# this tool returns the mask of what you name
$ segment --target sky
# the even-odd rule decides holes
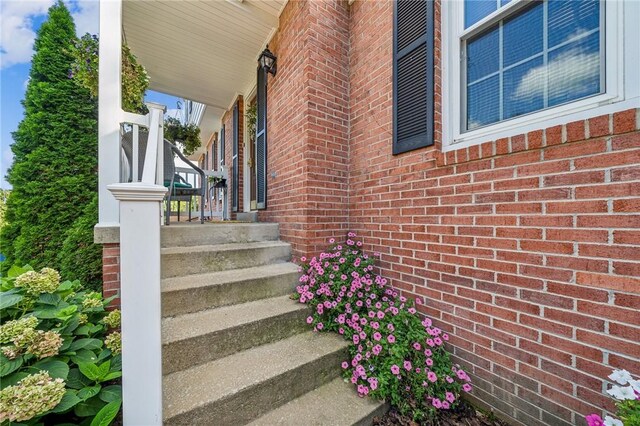
[[[0,188],[6,189],[11,187],[4,178],[13,158],[10,146],[13,142],[11,134],[15,130],[23,116],[23,108],[21,104],[28,80],[31,57],[33,53],[33,44],[37,30],[46,18],[47,9],[53,4],[55,0],[0,0],[0,176]],[[63,0],[72,13],[76,26],[76,32],[80,36],[86,33],[97,34],[99,27],[99,4],[97,0]],[[167,105],[167,114],[175,114],[178,98],[160,93],[149,91],[145,99]]]

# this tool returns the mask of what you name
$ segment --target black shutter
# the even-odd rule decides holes
[[[434,141],[434,26],[434,9],[432,0],[399,0],[394,2],[393,83],[393,155],[423,147],[433,145]]]
[[[267,76],[265,71],[262,67],[258,67],[257,72],[257,99],[256,142],[256,152],[255,156],[256,162],[256,205],[258,209],[265,209],[267,205],[267,198],[266,194],[267,186],[267,95]]]
[[[233,148],[232,157],[232,211],[236,212],[238,211],[239,195],[239,172],[238,161],[239,127],[239,114],[238,103],[236,102],[233,109],[233,133],[232,150]]]
[[[220,133],[220,159],[219,163],[221,167],[225,165],[225,126],[223,123]]]

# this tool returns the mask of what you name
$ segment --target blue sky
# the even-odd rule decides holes
[[[22,102],[29,74],[33,42],[37,30],[45,19],[47,10],[55,0],[0,0],[0,164],[0,188],[11,188],[5,180],[6,171],[10,166],[13,158],[10,147],[13,142],[11,134],[17,127],[23,116]],[[99,6],[97,0],[64,0],[72,13],[76,24],[78,36],[88,32],[94,34],[98,33],[99,21]],[[146,97],[149,101],[157,102],[166,105],[168,109],[175,109],[178,98],[160,93],[149,91]]]

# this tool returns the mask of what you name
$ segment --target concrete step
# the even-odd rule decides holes
[[[162,313],[164,317],[172,316],[260,299],[285,295],[292,293],[297,285],[299,275],[298,266],[292,263],[279,263],[243,269],[229,270],[205,274],[168,278],[162,280]]]
[[[359,398],[353,384],[344,382],[340,377],[279,407],[250,423],[251,426],[297,426],[301,425],[310,426],[341,426],[354,425],[363,426],[372,424],[373,417],[383,415],[390,406],[386,403],[377,401],[372,398]]]
[[[253,211],[251,212],[240,212],[236,213],[236,219],[240,221],[251,222],[258,222],[258,213],[257,211]]]
[[[254,348],[186,370],[164,376],[163,388],[164,392],[163,416],[166,425],[240,425],[245,424],[290,401],[336,378],[340,373],[340,362],[346,357],[348,342],[335,334],[306,332],[279,341]]]
[[[169,374],[224,357],[246,349],[292,336],[309,329],[304,320],[310,312],[307,306],[289,299],[289,295],[259,300],[246,303],[211,309],[164,319],[162,323],[163,355],[163,374]]]
[[[220,244],[241,243],[278,240],[279,236],[278,223],[248,223],[226,222],[218,222],[216,223],[175,223],[168,226],[163,226],[161,230],[161,247],[195,246]]]
[[[221,271],[224,270],[239,269],[290,261],[291,249],[289,244],[279,241],[264,241],[258,242],[214,245],[205,245],[186,247],[170,247],[161,249],[162,259],[161,273],[164,278]]]

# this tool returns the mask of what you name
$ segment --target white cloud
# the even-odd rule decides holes
[[[598,52],[588,53],[582,52],[578,49],[574,49],[562,54],[557,57],[546,66],[542,65],[532,69],[526,73],[519,84],[515,94],[515,98],[529,98],[543,93],[545,77],[548,75],[550,91],[557,95],[560,92],[569,93],[584,92],[587,87],[599,73],[600,67],[600,57]]]
[[[36,34],[33,23],[34,18],[44,16],[55,0],[1,0],[0,5],[0,70],[17,64],[30,62],[33,52],[33,45]],[[97,34],[99,27],[99,0],[67,0],[65,3],[72,13],[76,26],[76,32],[80,36],[86,33]]]
[[[86,33],[97,34],[99,30],[99,0],[73,0],[71,1],[67,1],[67,5],[70,9],[76,25],[76,32],[79,37]]]
[[[16,64],[29,62],[32,55],[33,43],[36,35],[33,29],[33,18],[46,13],[48,8],[53,4],[53,0],[3,0],[0,4],[0,69],[6,68]]]

